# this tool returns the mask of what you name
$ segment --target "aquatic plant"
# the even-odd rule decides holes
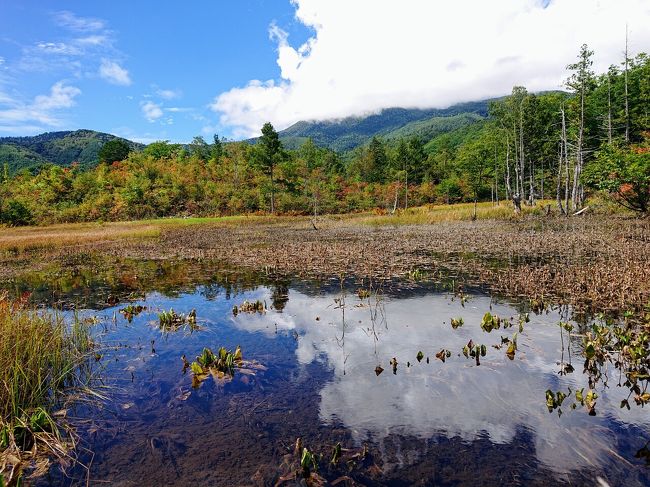
[[[192,330],[196,329],[196,312],[194,309],[187,315],[176,313],[172,308],[168,311],[163,311],[158,314],[159,324],[160,328],[164,331],[175,331],[183,327],[188,327]]]
[[[136,305],[130,304],[123,308],[118,311],[127,319],[130,324],[132,322],[133,318],[137,316],[147,308],[141,305]]]
[[[487,347],[482,344],[474,344],[473,340],[469,339],[471,340],[463,347],[462,351],[463,355],[467,358],[474,358],[478,367],[480,364],[480,357],[486,357]]]
[[[230,380],[234,375],[236,369],[248,375],[253,375],[259,370],[266,370],[265,367],[254,361],[244,361],[240,345],[233,352],[223,347],[219,348],[216,354],[209,348],[204,348],[201,354],[197,356],[195,361],[189,364],[189,368],[193,374],[193,387],[197,387],[210,375],[216,380],[222,382]],[[184,371],[188,369],[188,362],[183,354],[182,358]]]
[[[318,471],[319,456],[311,452],[304,446],[302,453],[300,463],[302,471],[302,475],[304,478],[308,478],[311,476],[312,472],[317,473]]]
[[[451,357],[451,351],[445,349],[441,349],[440,351],[435,354],[436,358],[440,360],[444,363],[446,359]]]
[[[635,313],[627,313],[622,321],[616,322],[601,315],[598,322],[593,324],[590,330],[583,335],[583,343],[582,354],[585,358],[584,371],[588,376],[590,389],[594,389],[605,373],[607,364],[611,364],[622,373],[617,386],[629,388],[628,397],[621,402],[621,408],[630,408],[630,398],[641,408],[650,402],[650,395],[648,391],[650,378],[650,304],[641,322],[637,320]],[[595,405],[595,399],[592,394],[589,399],[585,395],[585,405],[589,408],[593,399]]]
[[[357,290],[357,294],[358,296],[361,300],[369,298],[371,295],[371,290],[362,288],[360,288]]]
[[[233,306],[233,315],[236,316],[240,313],[258,313],[262,314],[266,313],[266,303],[257,299],[255,302],[250,302],[246,299],[242,304]]]
[[[453,329],[456,329],[462,326],[463,326],[464,322],[462,317],[458,317],[460,318],[452,318],[451,321],[451,325]]]
[[[570,408],[572,410],[576,409],[578,405],[584,406],[590,416],[596,415],[595,407],[598,396],[595,390],[589,389],[585,395],[584,388],[575,391],[575,394],[569,387],[567,393],[560,391],[554,392],[550,389],[545,392],[546,405],[550,413],[557,410],[559,417],[563,414],[561,407],[565,400],[571,397],[575,397],[575,401],[571,403]]]
[[[333,445],[324,445],[317,449],[304,445],[301,438],[297,438],[291,452],[284,456],[283,464],[278,470],[287,472],[280,476],[275,483],[276,487],[294,485],[318,486],[333,485],[348,485],[352,480],[350,476],[354,469],[365,463],[367,467],[372,460],[367,445],[357,448],[344,448],[340,442]],[[326,458],[331,459],[326,463]]]
[[[483,317],[480,325],[483,330],[488,333],[495,329],[499,329],[501,326],[501,318],[497,315],[493,315],[489,312],[486,312]]]

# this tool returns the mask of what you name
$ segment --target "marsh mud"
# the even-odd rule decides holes
[[[477,289],[459,290],[447,282],[373,283],[351,279],[315,282],[277,278],[270,275],[153,262],[107,275],[69,269],[10,283],[15,294],[32,287],[34,301],[88,317],[99,345],[102,391],[108,398],[100,405],[78,405],[67,413],[80,435],[78,466],[64,473],[54,466],[36,485],[301,485],[297,480],[286,480],[295,464],[293,453],[297,438],[314,453],[323,454],[319,475],[334,485],[594,485],[649,485],[650,473],[640,453],[650,437],[650,420],[644,407],[619,408],[630,391],[617,385],[618,371],[608,370],[609,378],[594,385],[598,397],[593,415],[569,397],[559,410],[547,408],[546,391],[589,389],[589,379],[582,371],[582,334],[588,323],[572,322],[569,309],[548,309],[535,315],[525,303],[491,297]],[[183,367],[182,355],[191,361],[206,347],[232,349],[240,345],[245,359],[265,366],[251,374],[235,372],[231,380],[219,382],[210,377],[193,388],[192,371]],[[185,315],[196,309],[196,326],[165,333],[159,326],[158,312],[172,309]],[[337,442],[346,452],[359,452],[355,461],[334,467],[328,463]],[[487,310],[513,325],[486,332],[479,326]],[[461,352],[469,341],[487,346],[479,365]],[[265,303],[265,312],[233,314],[233,306],[258,301]],[[514,360],[507,357],[503,339],[518,340]],[[129,304],[140,311],[129,319],[119,311]],[[563,320],[574,326],[571,333],[557,325]],[[444,362],[435,356],[443,349],[451,352]],[[451,319],[463,318],[463,325],[452,329]]]

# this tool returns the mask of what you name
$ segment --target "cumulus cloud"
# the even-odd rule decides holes
[[[21,132],[32,132],[40,130],[44,127],[56,127],[61,126],[63,122],[59,115],[58,110],[69,108],[75,104],[75,98],[81,94],[81,90],[74,86],[66,85],[62,80],[52,86],[49,93],[38,95],[30,103],[22,103],[18,100],[5,94],[0,93],[0,105],[5,107],[0,109],[0,131],[16,133]]]
[[[302,46],[292,47],[287,33],[273,23],[270,28],[270,39],[277,44],[277,60],[281,78],[274,80],[256,80],[217,95],[210,108],[220,114],[220,124],[234,127],[239,136],[256,134],[264,121],[271,121],[280,129],[302,119],[325,119],[372,112],[391,106],[416,107],[444,107],[455,103],[508,94],[513,85],[525,85],[532,91],[561,88],[566,74],[564,66],[574,60],[582,43],[586,43],[596,52],[595,69],[602,70],[621,59],[626,23],[629,24],[633,49],[641,50],[650,45],[650,4],[645,0],[505,0],[497,2],[469,0],[434,2],[427,0],[292,0],[296,8],[296,19],[315,32]]]
[[[164,114],[161,106],[151,101],[141,102],[141,108],[143,115],[149,122],[153,122],[161,118]]]
[[[103,59],[100,66],[99,71],[100,77],[113,84],[118,85],[127,86],[131,84],[132,82],[130,78],[128,70],[120,66],[117,62],[105,59]]]

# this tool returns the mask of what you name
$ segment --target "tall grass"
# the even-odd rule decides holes
[[[0,296],[0,474],[11,480],[24,464],[25,456],[34,456],[41,453],[65,457],[67,453],[65,437],[66,427],[55,419],[54,411],[64,405],[65,401],[82,392],[88,392],[90,373],[89,359],[92,343],[87,327],[77,319],[68,325],[60,314],[29,309],[24,303],[10,301],[5,294]],[[7,471],[3,472],[3,462]]]

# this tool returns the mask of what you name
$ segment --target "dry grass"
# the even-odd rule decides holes
[[[172,228],[183,227],[189,227],[198,225],[221,226],[227,227],[262,223],[266,224],[295,219],[291,217],[280,217],[256,216],[241,216],[206,218],[173,218],[122,222],[61,224],[38,227],[0,228],[0,251],[8,251],[14,254],[39,250],[117,240],[128,239],[143,239],[159,237],[162,231]]]
[[[474,217],[474,203],[463,203],[450,205],[430,205],[402,210],[398,210],[395,214],[383,215],[362,216],[357,220],[361,223],[375,225],[418,225],[457,221],[471,221]],[[502,202],[498,205],[488,202],[477,203],[476,220],[492,219],[501,220],[513,220],[529,214],[541,215],[546,205],[554,205],[553,201],[547,201],[540,201],[533,207],[522,205],[522,215],[518,217],[514,215],[512,204],[508,202]]]

